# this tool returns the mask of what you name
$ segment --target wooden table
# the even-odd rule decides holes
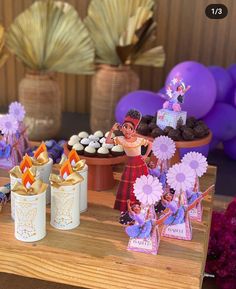
[[[81,215],[81,225],[76,229],[69,231],[59,231],[51,227],[49,223],[49,208],[47,212],[47,236],[39,242],[29,244],[18,241],[14,238],[14,226],[10,216],[10,205],[5,206],[0,216],[0,271],[56,282],[92,288],[143,288],[148,289],[152,288],[167,289],[192,289],[201,288],[205,264],[211,218],[213,195],[203,201],[204,213],[203,224],[193,223],[193,241],[184,241],[162,238],[160,243],[159,254],[155,256],[132,252],[126,250],[128,239],[122,227],[117,221],[119,213],[112,209],[114,201],[114,191],[99,192],[89,191],[89,211]],[[215,167],[209,167],[208,172],[201,180],[202,190],[215,182],[216,171]],[[9,179],[0,178],[0,186]],[[115,179],[119,178],[120,174],[116,172]],[[0,176],[4,175],[0,170]]]

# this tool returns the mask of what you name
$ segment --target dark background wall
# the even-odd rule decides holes
[[[156,91],[163,86],[167,74],[175,64],[185,60],[194,60],[199,61],[206,65],[220,65],[226,67],[232,63],[236,62],[236,35],[235,31],[236,15],[236,1],[232,0],[212,1],[215,3],[224,3],[228,8],[229,14],[225,19],[217,20],[210,20],[205,15],[205,9],[208,4],[212,4],[211,0],[157,0],[156,19],[158,23],[157,36],[157,43],[164,46],[166,53],[166,62],[164,68],[134,67],[140,77],[142,89]],[[58,78],[62,92],[63,110],[73,112],[89,112],[90,100],[90,85],[91,77],[70,75],[58,74]],[[17,98],[17,90],[19,82],[23,78],[25,70],[22,64],[12,55],[6,64],[0,71],[0,105],[6,105]],[[7,28],[18,14],[28,7],[35,1],[29,0],[0,0],[0,22]],[[78,11],[82,18],[86,15],[87,7],[90,0],[68,0]]]

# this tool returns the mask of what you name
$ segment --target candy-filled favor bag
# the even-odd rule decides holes
[[[88,165],[87,165],[85,160],[81,160],[79,156],[75,150],[71,150],[68,156],[68,159],[74,172],[76,172],[83,177],[83,181],[81,182],[80,189],[80,213],[87,211],[88,204],[87,200],[88,188]],[[62,159],[60,164],[63,165],[63,164],[66,160],[66,158]]]
[[[38,175],[36,175],[36,171],[35,167],[32,167],[32,162],[30,157],[26,154],[23,158],[23,159],[19,166],[16,166],[11,169],[9,173],[10,173],[10,178],[11,196],[11,216],[14,221],[15,217],[15,194],[12,190],[16,183],[22,183],[22,177],[28,168],[30,172],[34,177],[36,179],[38,179]]]
[[[60,175],[51,174],[50,178],[51,186],[51,225],[57,229],[66,230],[73,229],[80,225],[80,221],[80,204],[79,206],[80,198],[80,185],[83,179],[78,173],[74,172],[69,162],[70,161],[66,161],[60,170]]]
[[[40,240],[45,237],[46,233],[46,194],[47,184],[46,184],[39,180],[35,180],[34,176],[33,176],[28,169],[22,176],[22,184],[17,182],[12,189],[15,195],[15,235],[16,239],[26,242],[32,242]]]

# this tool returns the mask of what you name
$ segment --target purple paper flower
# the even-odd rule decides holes
[[[8,114],[0,118],[0,129],[4,135],[12,135],[16,133],[18,129],[18,123],[16,119],[12,115]]]
[[[201,153],[195,152],[190,152],[186,154],[185,154],[182,160],[182,164],[183,163],[187,165],[192,169],[193,169],[198,177],[201,177],[207,170],[208,165],[207,160]]]
[[[147,175],[144,175],[139,178],[137,178],[134,184],[134,193],[137,199],[144,205],[153,205],[160,200],[163,193],[162,185],[158,179],[159,178],[154,177],[150,175],[146,176]]]
[[[25,111],[24,107],[21,103],[17,102],[14,102],[10,104],[9,109],[9,114],[14,116],[17,121],[23,121],[23,120],[25,116]]]
[[[195,172],[188,166],[182,163],[178,164],[176,164],[169,169],[167,173],[167,182],[170,186],[173,189],[177,192],[179,193],[187,190],[193,188],[195,181]]]
[[[152,149],[154,154],[158,159],[163,160],[167,160],[171,158],[174,154],[176,149],[174,141],[170,138],[166,136],[162,136],[155,138],[155,140],[153,141],[153,145]]]

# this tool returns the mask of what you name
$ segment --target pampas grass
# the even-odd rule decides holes
[[[161,46],[156,47],[156,43],[155,34],[156,24],[153,19],[153,9],[155,1],[151,0],[91,0],[88,10],[88,15],[84,21],[84,22],[90,33],[95,45],[95,61],[98,63],[103,63],[113,65],[132,64],[153,66],[158,67],[163,66],[165,58],[164,50]]]
[[[48,0],[50,1],[38,1],[33,4],[26,10],[17,17],[10,27],[7,33],[6,42],[8,49],[14,54],[30,69],[40,71],[49,71],[80,74],[88,74],[93,73],[94,53],[94,49],[92,40],[85,26],[80,19],[77,12],[72,6],[67,3]]]
[[[3,51],[4,46],[5,42],[5,38],[4,29],[2,25],[0,25],[0,67],[2,67],[6,61],[8,57],[9,56],[5,53]]]

